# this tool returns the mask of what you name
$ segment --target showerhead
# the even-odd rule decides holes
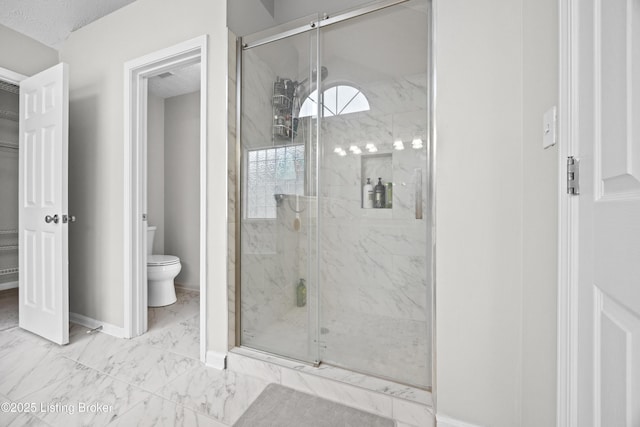
[[[327,67],[323,66],[321,68],[321,81],[324,81],[328,75],[328,71]],[[314,70],[313,76],[314,78],[314,82],[317,78],[317,74],[316,70]]]

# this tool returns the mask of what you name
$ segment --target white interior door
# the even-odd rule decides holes
[[[640,0],[588,0],[574,2],[577,7],[577,98],[577,136],[581,193],[578,197],[578,313],[577,426],[640,427]]]
[[[19,268],[19,326],[59,344],[68,344],[69,303],[68,298],[68,224],[66,220],[68,195],[68,64],[61,63],[21,82],[20,87],[20,119],[19,124],[20,140],[19,163],[19,221],[20,225]]]

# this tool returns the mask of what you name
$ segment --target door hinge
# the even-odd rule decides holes
[[[147,214],[145,213],[142,214],[142,219],[143,221],[147,221]]]
[[[579,195],[579,160],[572,156],[567,157],[567,193],[570,195]]]

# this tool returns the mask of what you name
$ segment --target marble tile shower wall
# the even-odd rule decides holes
[[[228,220],[227,240],[228,244],[227,263],[228,325],[228,345],[229,349],[236,347],[236,336],[235,332],[236,326],[236,297],[235,293],[236,285],[236,227],[237,223],[236,212],[236,194],[238,182],[238,176],[236,150],[237,139],[236,118],[236,109],[237,105],[236,94],[236,63],[236,36],[229,31],[228,36],[228,109],[227,113],[228,129],[227,151],[228,159],[227,167],[228,171],[227,183],[228,193]]]
[[[396,319],[427,321],[430,317],[427,283],[426,237],[427,165],[426,148],[412,149],[411,142],[414,137],[426,138],[427,81],[424,74],[403,79],[377,83],[361,88],[369,99],[371,109],[366,112],[328,118],[322,122],[322,152],[320,190],[321,241],[320,276],[323,311],[334,311],[337,317],[344,309]],[[374,143],[378,149],[377,154],[392,153],[392,177],[382,177],[384,181],[393,181],[393,209],[361,209],[362,177],[362,162],[366,143]],[[416,169],[420,169],[422,177],[422,221],[415,218]],[[348,151],[349,145],[358,145],[364,151],[362,155],[339,156],[332,151],[337,145]],[[394,150],[391,143],[398,138],[404,141],[405,150]],[[371,175],[372,182],[378,178]]]

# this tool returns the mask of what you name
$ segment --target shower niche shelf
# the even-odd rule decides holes
[[[361,209],[366,210],[380,211],[387,209],[392,209],[393,203],[393,194],[389,199],[389,183],[393,183],[393,153],[362,154],[360,157],[361,161],[360,189],[361,197]],[[370,178],[374,191],[378,182],[378,178],[382,178],[382,182],[385,187],[385,206],[382,208],[364,208],[364,192],[363,190],[368,178]]]

